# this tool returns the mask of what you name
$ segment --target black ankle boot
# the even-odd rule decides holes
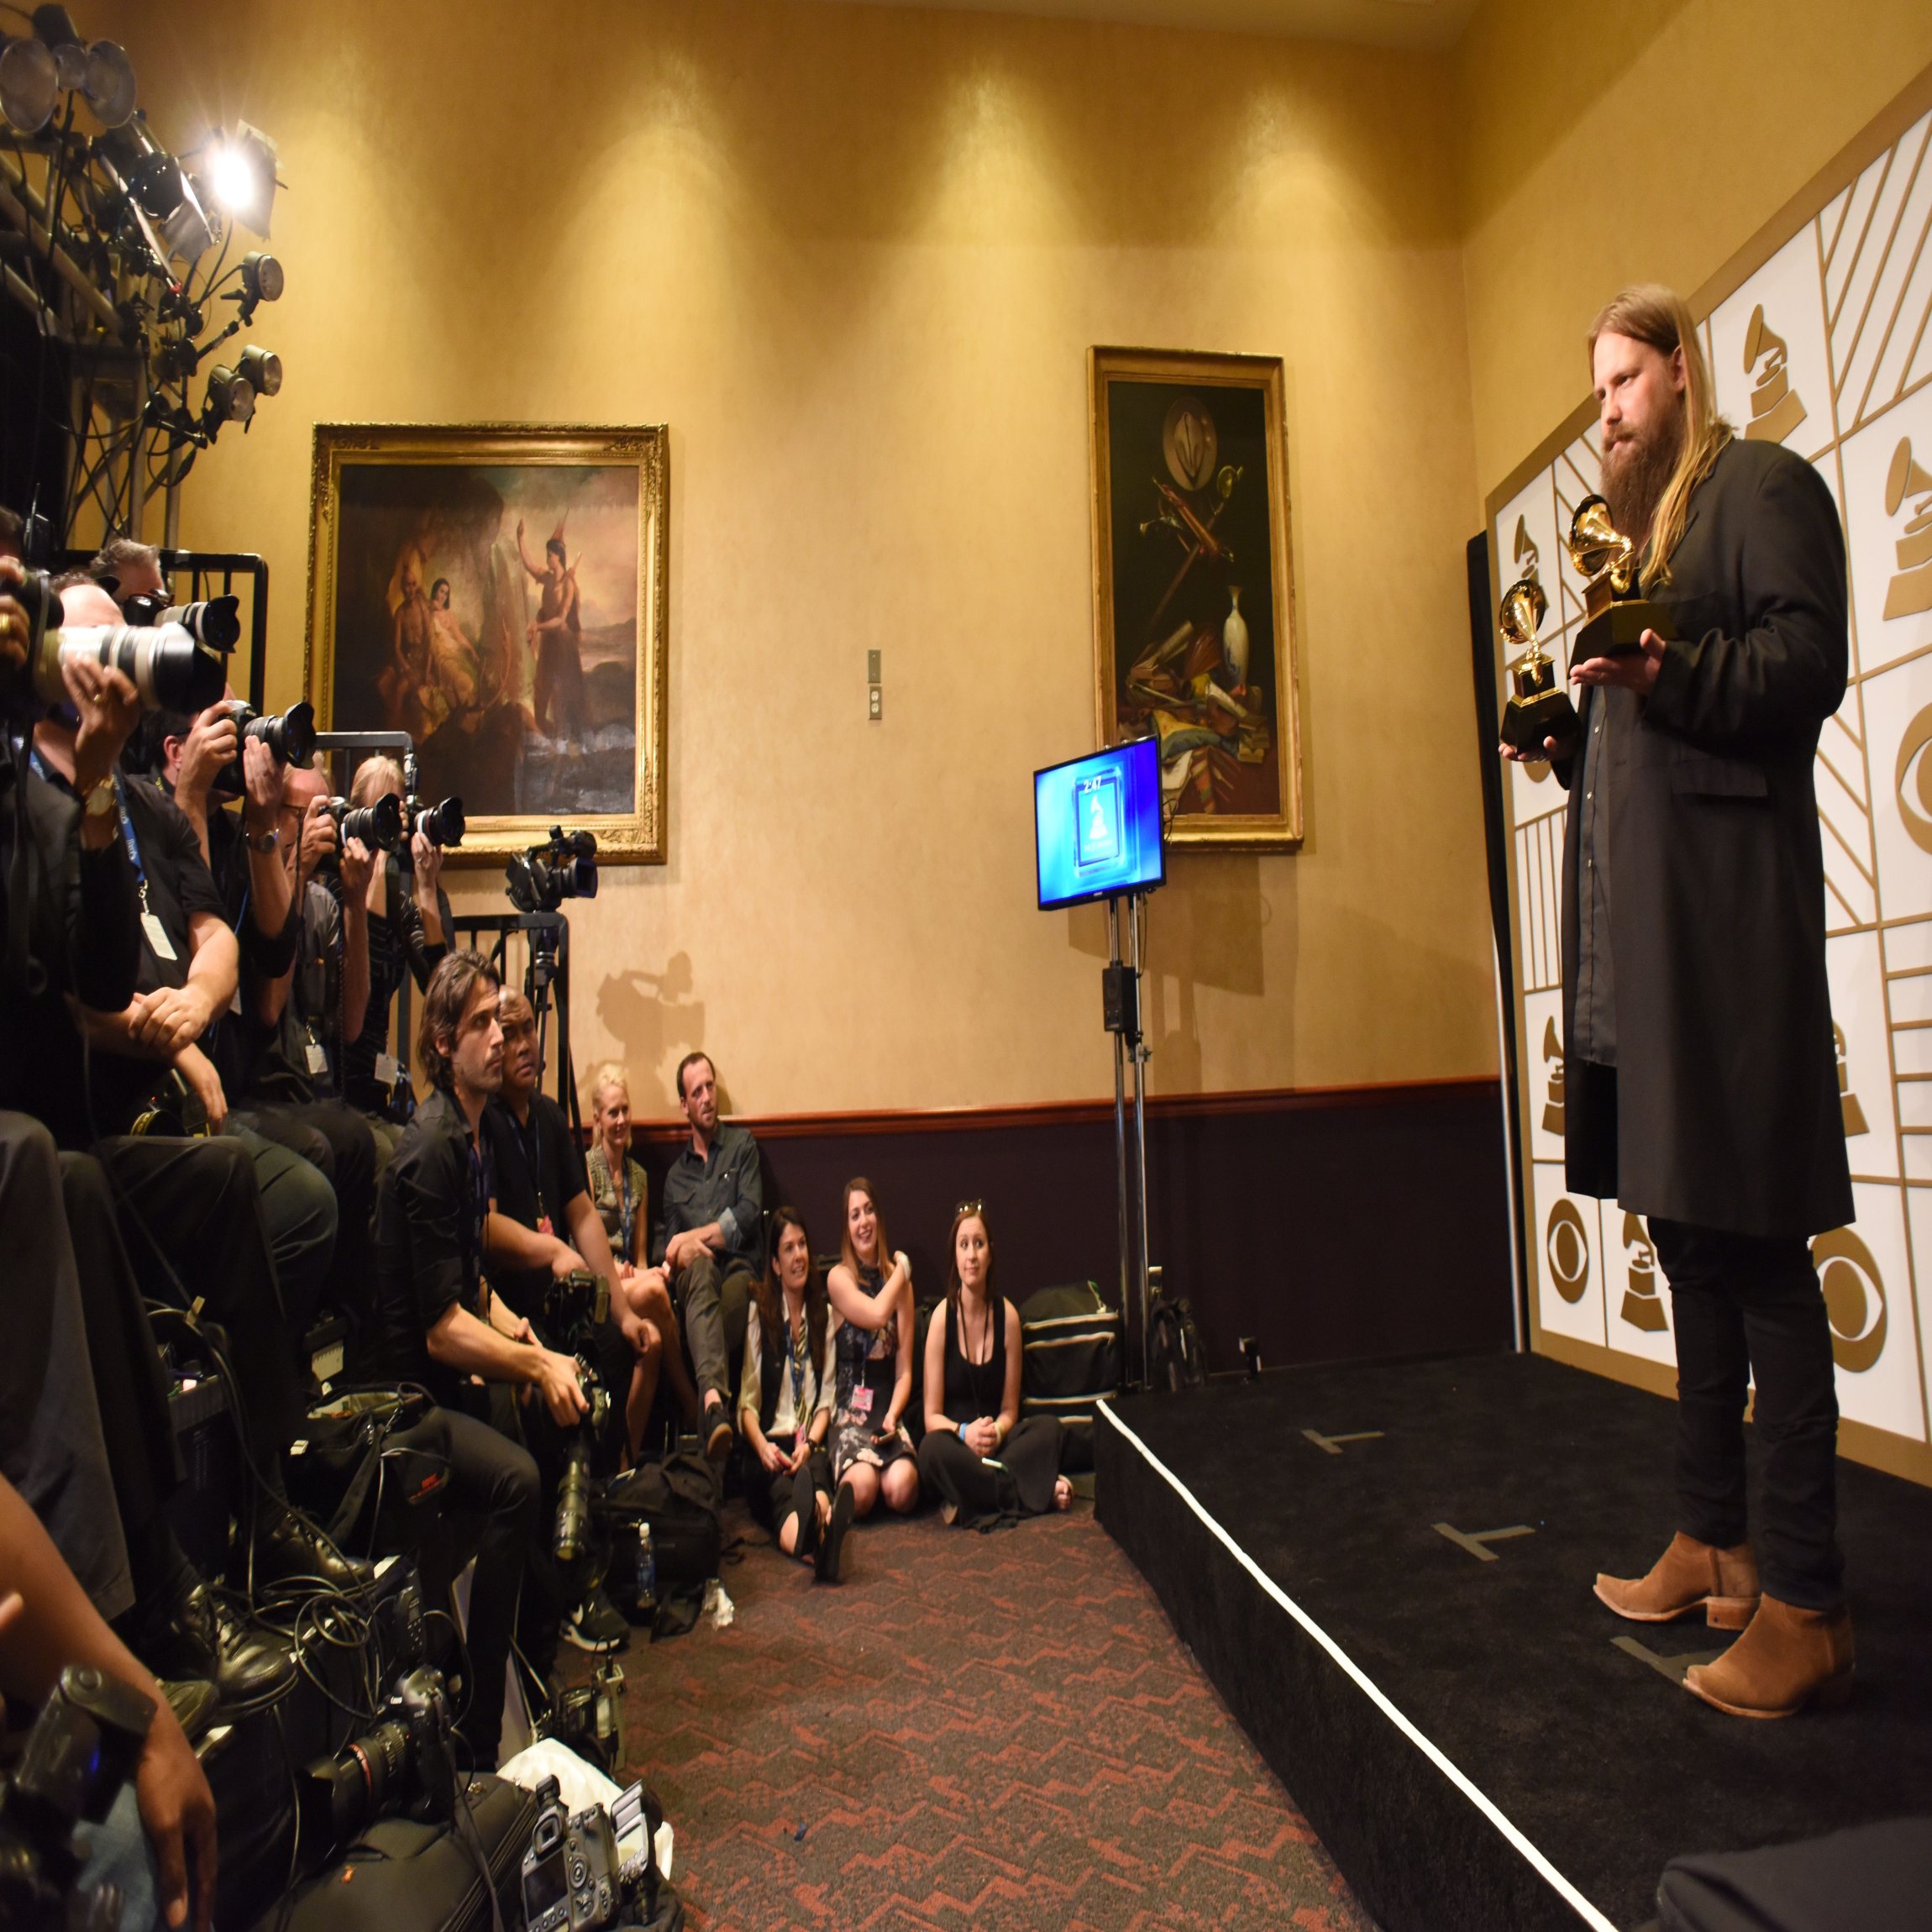
[[[350,1592],[367,1587],[373,1581],[373,1565],[343,1555],[284,1505],[279,1511],[264,1517],[255,1530],[255,1572],[257,1582],[314,1582],[317,1587]]]
[[[811,1557],[819,1543],[820,1525],[816,1507],[816,1492],[809,1462],[795,1473],[793,1479],[793,1500],[798,1526],[795,1554],[801,1559]]]
[[[294,1662],[285,1644],[268,1634],[249,1630],[231,1617],[207,1586],[191,1574],[174,1600],[141,1620],[130,1646],[159,1678],[177,1681],[204,1680],[213,1684],[224,1707],[247,1706],[279,1693],[294,1677]]]

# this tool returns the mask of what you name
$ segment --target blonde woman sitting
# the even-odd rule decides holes
[[[833,1478],[853,1492],[854,1516],[868,1516],[880,1496],[895,1513],[908,1514],[917,1505],[920,1487],[915,1451],[903,1421],[913,1398],[913,1288],[908,1257],[891,1250],[869,1180],[858,1177],[844,1186],[841,1260],[828,1271],[827,1287],[831,1305],[841,1321],[836,1333],[837,1388],[832,1431]]]

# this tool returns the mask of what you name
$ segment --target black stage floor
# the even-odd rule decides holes
[[[1513,1927],[1628,1928],[1649,1921],[1662,1866],[1677,1854],[1745,1848],[1932,1808],[1932,1491],[1840,1461],[1840,1514],[1858,1652],[1857,1690],[1845,1711],[1761,1723],[1721,1716],[1683,1690],[1682,1671],[1730,1641],[1700,1621],[1641,1627],[1618,1620],[1591,1595],[1594,1573],[1641,1574],[1671,1535],[1672,1403],[1540,1357],[1504,1355],[1421,1362],[1347,1364],[1284,1370],[1186,1394],[1131,1397],[1112,1404],[1096,1431],[1098,1515],[1157,1590],[1179,1630],[1386,1932],[1497,1932]]]

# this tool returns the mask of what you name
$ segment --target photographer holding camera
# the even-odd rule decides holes
[[[503,1047],[499,983],[487,960],[470,951],[449,953],[432,974],[421,1017],[417,1047],[433,1084],[384,1171],[377,1197],[375,1309],[363,1373],[375,1379],[422,1384],[439,1403],[448,1430],[447,1513],[461,1520],[476,1561],[467,1634],[472,1680],[460,1730],[474,1766],[493,1769],[501,1725],[505,1674],[513,1626],[520,1627],[534,1668],[544,1668],[563,1609],[539,1510],[541,1491],[536,1462],[520,1441],[516,1397],[537,1397],[558,1429],[573,1429],[589,1410],[575,1360],[537,1343],[529,1324],[491,1294],[482,1273],[493,1189],[488,1138],[480,1131],[485,1107],[502,1085]],[[517,1614],[526,1576],[533,1586]]]

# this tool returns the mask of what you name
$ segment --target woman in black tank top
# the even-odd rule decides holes
[[[955,1213],[948,1242],[950,1266],[947,1301],[928,1326],[924,1365],[926,1431],[917,1458],[921,1484],[940,1494],[945,1520],[988,1528],[1068,1505],[1071,1486],[1059,1473],[1062,1426],[1050,1416],[1019,1420],[1021,1340],[1018,1313],[993,1286],[993,1249],[984,1207],[977,1201],[963,1203]]]

